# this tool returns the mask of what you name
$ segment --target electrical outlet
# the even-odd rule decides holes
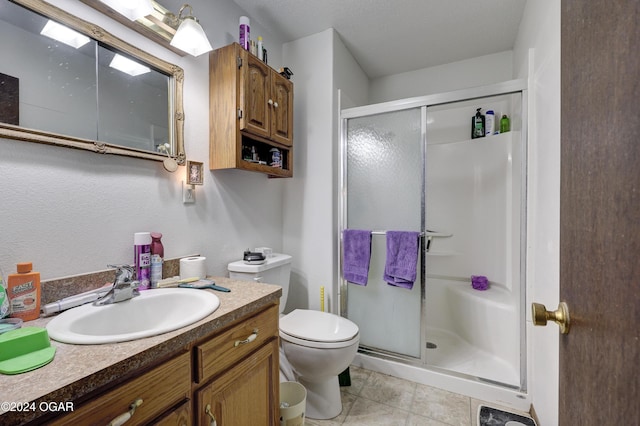
[[[182,181],[182,193],[183,203],[186,204],[195,203],[196,200],[195,185],[185,185],[184,181]]]

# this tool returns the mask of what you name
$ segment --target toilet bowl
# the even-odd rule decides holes
[[[339,415],[342,410],[339,386],[338,375],[348,367],[355,357],[358,348],[359,338],[359,329],[353,322],[333,314],[317,311],[297,309],[280,318],[279,333],[281,340],[282,351],[295,373],[299,382],[304,385],[307,390],[307,399],[306,416],[315,419],[328,419]]]
[[[270,283],[282,286],[283,292],[280,302],[280,311],[281,315],[279,324],[281,377],[284,371],[289,369],[293,371],[294,379],[304,385],[307,390],[306,411],[305,416],[314,419],[328,419],[339,415],[342,410],[338,376],[343,371],[351,364],[357,352],[359,340],[359,330],[357,325],[347,319],[334,314],[304,309],[296,309],[286,315],[282,315],[286,304],[289,286],[291,255],[273,253],[263,264],[248,264],[243,261],[229,263],[228,268],[230,278],[239,280]]]

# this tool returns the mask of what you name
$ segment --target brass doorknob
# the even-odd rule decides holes
[[[546,307],[542,304],[536,303],[532,303],[532,318],[535,326],[545,326],[548,320],[551,320],[555,322],[559,325],[561,334],[568,334],[570,327],[570,318],[568,305],[564,302],[560,302],[556,311],[547,311]]]

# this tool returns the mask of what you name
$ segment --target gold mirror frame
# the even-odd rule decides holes
[[[184,127],[183,90],[184,72],[182,68],[153,56],[109,33],[100,27],[85,21],[41,0],[11,0],[12,2],[23,6],[35,12],[57,21],[93,39],[130,55],[156,68],[169,76],[173,93],[170,108],[173,108],[173,119],[171,123],[174,127],[173,135],[174,149],[172,157],[181,165],[185,164],[186,157],[184,149]],[[0,138],[54,145],[86,150],[104,154],[120,155],[157,161],[163,161],[167,159],[167,154],[149,152],[107,143],[96,140],[86,139],[31,129],[4,123],[0,123]]]

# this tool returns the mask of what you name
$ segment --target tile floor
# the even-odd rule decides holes
[[[305,425],[317,426],[350,425],[362,425],[366,426],[383,425],[438,426],[477,426],[478,406],[484,402],[458,394],[356,367],[350,366],[351,386],[341,388],[343,408],[342,413],[335,418],[328,420],[305,419]]]

